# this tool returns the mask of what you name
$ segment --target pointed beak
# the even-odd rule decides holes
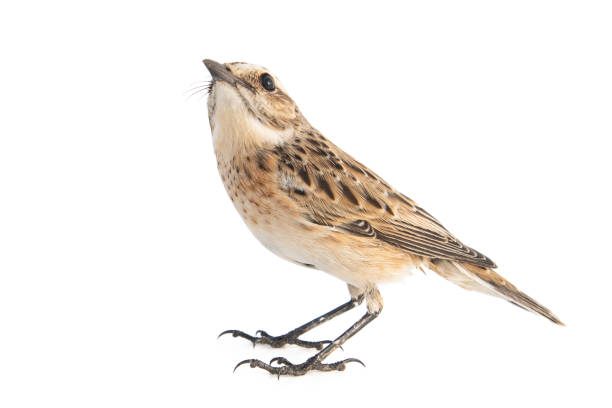
[[[233,86],[239,84],[249,89],[252,89],[252,86],[241,79],[237,77],[224,65],[217,62],[213,60],[208,59],[204,59],[203,62],[206,67],[209,71],[215,81],[223,81]]]

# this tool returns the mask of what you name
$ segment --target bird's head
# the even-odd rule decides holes
[[[255,65],[239,62],[221,64],[209,59],[205,59],[204,64],[212,75],[208,103],[208,112],[213,138],[220,138],[231,139],[233,143],[278,143],[291,136],[296,126],[300,124],[303,118],[296,104],[288,95],[279,80],[266,69]]]

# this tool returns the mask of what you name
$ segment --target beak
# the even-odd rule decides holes
[[[206,67],[209,71],[215,81],[219,80],[227,83],[233,86],[239,84],[249,89],[252,89],[252,86],[241,79],[237,77],[224,65],[217,62],[213,60],[208,59],[204,59],[203,62]]]

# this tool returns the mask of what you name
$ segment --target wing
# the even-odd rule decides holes
[[[340,232],[378,240],[416,255],[432,258],[466,262],[477,266],[496,268],[495,263],[482,254],[464,245],[451,234],[433,217],[407,197],[396,191],[377,175],[327,140],[315,130],[309,130],[298,134],[290,141],[276,147],[269,153],[277,159],[277,176],[281,189],[300,205],[303,217],[309,222],[333,228]]]

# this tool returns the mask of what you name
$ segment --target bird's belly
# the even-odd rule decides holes
[[[421,260],[399,251],[365,242],[356,237],[349,236],[341,232],[318,226],[308,227],[290,220],[276,219],[268,224],[264,215],[255,225],[245,218],[247,225],[255,237],[268,249],[280,257],[297,264],[321,270],[357,287],[364,288],[376,283],[396,280],[410,273],[421,264]]]
[[[262,217],[262,221],[255,224],[245,219],[247,225],[253,234],[263,246],[281,258],[300,264],[312,266],[316,266],[311,243],[309,237],[305,237],[298,229],[284,223],[271,222],[270,224],[265,223],[266,217]]]

